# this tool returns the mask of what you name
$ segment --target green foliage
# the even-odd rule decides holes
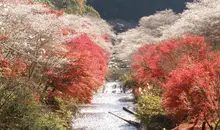
[[[123,83],[123,86],[127,88],[133,88],[137,87],[137,84],[132,75],[132,73],[127,73],[129,74],[126,74],[120,77],[120,79]]]
[[[85,13],[92,16],[100,18],[100,14],[91,6],[87,5],[85,7]]]
[[[43,104],[38,100],[37,95],[35,95],[37,90],[33,87],[34,85],[29,82],[24,80],[25,79],[17,78],[7,78],[1,77],[0,82],[0,128],[3,129],[11,129],[34,130],[65,130],[70,128],[70,124],[67,121],[71,120],[72,116],[72,112],[75,112],[76,108],[76,107],[73,106],[74,102],[71,103],[73,104],[64,104],[64,102],[60,100],[58,104],[60,109],[55,110],[54,107],[50,107],[53,105],[49,105]]]
[[[95,17],[101,18],[100,17],[100,16],[98,12],[92,7],[88,5],[84,5],[82,8],[76,0],[36,0],[34,1],[38,1],[44,3],[45,3],[56,9],[62,10],[67,13],[71,14],[88,15]],[[86,4],[86,1],[85,2]]]
[[[24,117],[23,116],[22,122],[19,123],[19,129],[23,129],[44,130],[65,130],[69,128],[69,127],[66,121],[66,118],[70,116],[68,115],[65,116],[67,117],[61,117],[61,115],[59,113],[50,111],[48,108],[42,108],[45,106],[38,104],[33,103],[26,106],[29,108],[27,113],[28,115]]]
[[[171,122],[167,117],[164,111],[161,106],[161,100],[162,100],[160,96],[156,96],[152,94],[148,93],[144,93],[146,94],[142,94],[138,99],[138,113],[137,117],[142,121],[145,126],[146,130],[163,130],[161,129],[166,128],[170,129],[172,123]]]

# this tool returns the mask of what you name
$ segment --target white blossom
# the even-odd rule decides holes
[[[42,56],[42,49],[48,53],[47,51],[57,52],[66,50],[62,48],[62,44],[70,38],[73,38],[85,33],[89,35],[94,43],[106,50],[106,52],[111,53],[112,44],[101,37],[104,34],[110,38],[114,36],[109,25],[105,21],[100,19],[87,16],[82,16],[66,14],[59,16],[53,13],[50,13],[51,9],[43,6],[42,4],[36,3],[32,4],[28,4],[24,2],[18,2],[20,1],[13,2],[13,0],[5,1],[7,0],[0,0],[0,17],[1,25],[0,36],[10,34],[9,40],[5,41],[0,41],[0,43],[6,46],[13,47],[16,51],[33,59],[37,59]],[[67,36],[62,34],[62,29],[75,30],[76,34],[69,33]]]
[[[126,32],[120,33],[117,37],[117,43],[114,49],[114,53],[117,58],[124,61],[125,60],[131,60],[132,58],[133,53],[140,47],[144,44],[154,43],[158,41],[160,36],[162,35],[162,32],[165,27],[170,25],[174,23],[179,17],[180,16],[176,14],[171,10],[164,10],[166,11],[161,11],[156,13],[156,14],[150,16],[146,16],[140,19],[139,24],[139,26],[133,29],[131,29]]]
[[[164,29],[162,38],[160,39],[169,39],[175,37],[179,37],[183,35],[191,35],[189,34],[205,36],[208,40],[215,41],[219,41],[220,39],[220,0],[197,0],[197,1],[189,3],[187,3],[187,9],[181,14],[181,18],[174,23],[174,25],[172,25]]]

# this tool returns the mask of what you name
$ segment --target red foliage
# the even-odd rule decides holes
[[[186,115],[192,119],[196,119],[198,118],[202,120],[208,119],[212,119],[213,122],[217,118],[216,115],[217,114],[219,110],[218,105],[219,104],[218,97],[220,93],[219,92],[219,87],[218,85],[220,84],[219,79],[217,75],[217,72],[213,63],[215,63],[215,60],[207,61],[209,60],[205,60],[195,64],[191,64],[190,67],[182,67],[175,70],[170,73],[169,78],[167,78],[167,82],[163,85],[164,91],[163,96],[164,100],[163,101],[163,105],[168,112],[178,119],[182,119]]]
[[[91,99],[94,91],[96,91],[103,83],[106,73],[107,65],[106,67],[107,58],[103,49],[98,46],[91,41],[89,37],[85,34],[80,35],[80,36],[69,41],[66,45],[68,52],[66,55],[66,57],[69,61],[64,72],[60,74],[59,74],[48,72],[50,75],[51,83],[55,88],[55,89],[60,91],[66,94],[68,94],[78,99],[83,102],[89,102]]]
[[[32,1],[28,1],[28,5],[29,3],[31,5],[35,3]]]
[[[1,75],[8,77],[12,77],[14,78],[18,77],[25,76],[27,66],[23,60],[24,59],[18,58],[15,57],[14,60],[8,60],[8,59],[3,57],[1,53],[2,53],[0,48],[0,71]]]
[[[45,8],[49,8],[49,5],[47,4],[43,4],[44,9]]]
[[[78,34],[75,30],[71,30],[71,34],[74,35]]]
[[[45,4],[41,5],[44,7],[42,8],[47,8],[47,10],[39,11],[34,11],[34,13],[41,14],[53,14],[58,17],[63,15],[65,13],[63,11],[59,10],[55,10],[49,7],[49,6]],[[28,3],[31,4],[35,4],[33,3]]]
[[[196,119],[203,120],[209,119],[213,121],[216,120],[217,116],[220,112],[219,107],[220,81],[219,77],[220,69],[220,55],[212,51],[210,45],[206,43],[203,37],[192,36],[188,36],[180,39],[176,39],[167,41],[160,44],[150,45],[145,45],[141,47],[134,57],[133,68],[135,74],[135,78],[140,86],[147,86],[147,83],[162,86],[163,90],[163,105],[167,112],[175,117],[180,120],[187,116],[191,119]]]
[[[184,37],[181,39],[176,39],[167,41],[163,43],[148,45],[150,44],[145,45],[139,49],[139,51],[135,54],[133,59],[134,61],[132,65],[133,69],[135,73],[135,77],[139,84],[140,85],[146,86],[148,84],[146,83],[151,83],[159,85],[165,81],[166,77],[170,72],[176,68],[181,66],[186,65],[190,62],[200,61],[201,60],[208,55],[210,48],[205,41],[203,37],[189,36],[188,37]]]
[[[8,34],[4,36],[0,36],[0,41],[3,40],[1,41],[6,40],[10,39],[10,34]]]
[[[73,29],[67,29],[65,28],[61,30],[63,35],[63,36],[74,35],[78,34],[78,32],[77,32]]]
[[[152,44],[148,45],[145,45],[139,49],[139,51],[135,54],[133,59],[134,61],[132,65],[133,69],[135,73],[135,78],[139,86],[147,86],[149,82],[150,83],[156,83],[160,76],[163,76],[162,72],[160,68],[158,68],[158,64],[159,58],[158,56],[157,45],[153,45]]]
[[[65,36],[69,35],[69,30],[67,29],[62,29],[62,34]]]
[[[105,41],[106,42],[110,43],[111,41],[111,40],[106,34],[102,34],[104,35],[101,35],[101,39],[102,37]]]
[[[80,26],[87,28],[88,29],[92,27],[92,24],[86,21],[83,21],[83,24]]]

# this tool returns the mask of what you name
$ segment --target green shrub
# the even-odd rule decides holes
[[[163,130],[161,129],[166,128],[170,129],[170,128],[172,124],[170,120],[167,117],[164,111],[161,106],[161,98],[160,96],[156,96],[152,94],[147,93],[143,93],[138,99],[138,112],[137,117],[141,120],[144,125],[146,129],[147,130]]]
[[[100,14],[91,6],[87,5],[85,7],[85,14],[86,14],[96,17],[100,18]]]
[[[129,88],[133,88],[137,87],[137,83],[136,82],[133,78],[133,77],[132,73],[127,73],[129,74],[126,74],[120,77],[120,79],[122,82],[124,87]]]
[[[4,130],[5,129],[10,129],[15,130],[13,129],[30,130],[66,130],[70,128],[70,123],[67,121],[70,121],[72,117],[72,113],[76,111],[75,102],[72,102],[68,104],[63,101],[59,99],[57,99],[57,100],[59,107],[57,110],[53,109],[52,105],[46,104],[36,100],[36,98],[33,94],[38,90],[33,87],[33,84],[31,84],[27,81],[22,80],[24,79],[14,78],[5,78],[1,77],[0,82],[0,128]]]

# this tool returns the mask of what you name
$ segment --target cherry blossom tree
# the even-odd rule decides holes
[[[13,1],[11,0],[0,2],[0,23],[1,27],[0,32],[0,43],[2,46],[2,57],[12,60],[18,57],[24,60],[27,67],[26,72],[27,78],[37,84],[40,91],[44,88],[48,76],[44,73],[52,69],[63,71],[64,66],[72,66],[68,64],[70,60],[74,61],[78,59],[87,63],[99,53],[103,53],[104,56],[110,55],[112,46],[111,39],[114,35],[111,30],[111,27],[103,20],[88,16],[82,16],[67,14],[61,11],[51,9],[48,5],[42,4],[36,2],[22,1]],[[64,44],[71,42],[72,39],[80,37],[82,41],[84,33],[86,35],[84,43],[83,41],[84,48],[79,49],[77,45],[74,46],[80,50],[75,49],[71,50]],[[90,77],[97,80],[87,80],[90,82],[96,83],[96,88],[102,85],[100,79],[104,80],[106,69],[103,69],[99,76],[93,74],[98,72],[94,72]],[[103,57],[99,56],[101,61],[94,60],[97,64],[101,63],[104,68],[108,58],[103,59]],[[86,68],[83,62],[79,62],[83,69],[78,70],[74,69],[71,71],[73,76],[75,71],[84,71],[91,68]],[[96,47],[97,53],[93,49],[90,53],[92,54],[87,54],[91,48],[86,45],[86,39],[90,46]],[[65,55],[68,51],[72,57],[70,59]],[[85,89],[80,89],[84,92],[88,91]],[[80,85],[76,87],[80,88]],[[90,93],[90,99],[92,94]]]
[[[186,4],[187,8],[180,16],[181,18],[178,20],[172,25],[163,30],[162,33],[163,35],[161,39],[167,39],[175,37],[179,37],[183,35],[191,35],[189,34],[196,35],[205,36],[206,39],[211,41],[211,42],[215,43],[216,48],[220,48],[218,44],[220,39],[219,38],[220,33],[219,35],[220,30],[219,26],[220,8],[220,1],[218,0],[197,0],[193,2],[191,2]]]

